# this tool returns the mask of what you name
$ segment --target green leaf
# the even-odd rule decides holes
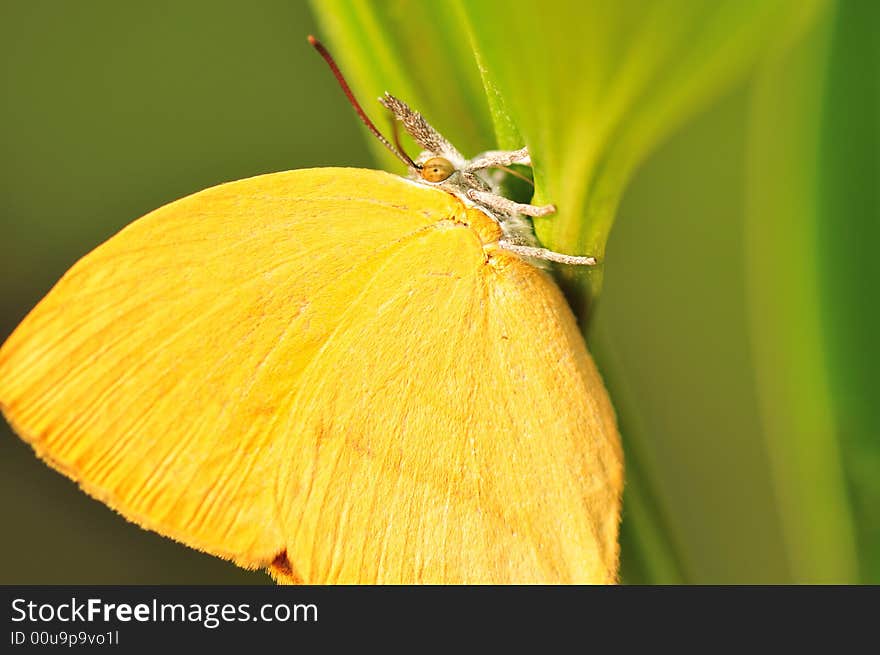
[[[632,571],[633,563],[656,561],[656,531],[663,535],[682,579],[686,583],[792,583],[756,399],[745,290],[743,219],[750,86],[742,84],[690,121],[642,164],[625,195],[609,244],[605,287],[587,337],[617,410],[626,451],[627,470],[622,531],[622,570],[626,581],[651,582],[666,580],[669,567],[653,565],[645,571]]]
[[[823,221],[832,221],[838,230],[852,219],[843,214],[819,211],[818,192],[822,185],[819,135],[823,110],[824,77],[829,45],[828,21],[795,48],[780,53],[763,66],[757,79],[752,108],[749,172],[749,203],[746,218],[747,266],[752,342],[763,431],[769,453],[786,550],[796,582],[808,583],[849,583],[857,580],[857,560],[853,522],[842,466],[842,456],[823,338],[822,288],[827,267],[821,238]]]
[[[603,257],[608,236],[622,194],[637,164],[684,119],[741,76],[782,26],[809,8],[808,4],[783,0],[768,1],[628,0],[614,2],[552,1],[518,5],[504,12],[494,2],[461,2],[485,76],[504,99],[504,107],[533,153],[538,202],[556,202],[559,214],[535,221],[539,237],[546,246],[559,251]],[[601,269],[589,272],[569,268],[561,271],[571,300],[576,306],[596,295],[601,284]],[[509,120],[496,113],[496,123]]]
[[[820,220],[817,234],[821,289],[823,293],[821,312],[835,414],[859,549],[861,582],[880,584],[880,406],[875,380],[880,369],[880,305],[877,301],[880,278],[880,260],[875,251],[880,239],[880,55],[880,41],[875,33],[880,22],[880,4],[849,0],[839,3],[832,40],[826,97],[823,109],[821,141],[818,154],[821,181],[819,202]]]

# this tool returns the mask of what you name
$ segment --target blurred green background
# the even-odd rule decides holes
[[[679,93],[678,105],[647,94],[643,114],[623,114],[627,125],[649,125],[651,116],[670,116],[638,143],[620,129],[609,136],[602,160],[621,190],[604,219],[588,192],[573,225],[589,225],[566,244],[564,231],[538,226],[548,242],[602,249],[608,236],[604,277],[562,281],[589,296],[589,339],[619,414],[628,467],[622,534],[624,582],[688,583],[880,582],[880,405],[874,377],[880,368],[880,261],[873,252],[880,241],[877,188],[880,184],[880,50],[873,35],[880,21],[876,3],[855,0],[824,4],[781,27],[797,4],[776,3],[779,15],[751,14],[738,3],[726,15],[710,15],[714,2],[653,2],[681,22],[683,5],[709,47],[734,33],[726,49],[692,58],[705,84],[688,86],[686,55],[668,72],[660,65],[653,77]],[[503,90],[520,83],[535,99],[542,96],[541,76],[516,77],[502,66],[516,57],[496,47],[474,9],[440,2],[444,17],[413,57],[398,49],[399,74],[369,63],[380,28],[365,36],[345,31],[346,20],[366,25],[371,17],[405,42],[404,24],[421,27],[405,2],[388,3],[372,15],[370,2],[318,2],[321,24],[303,2],[155,2],[138,5],[92,0],[80,3],[4,2],[0,7],[2,174],[0,336],[4,338],[73,262],[126,224],[160,205],[208,186],[265,172],[312,166],[376,166],[364,133],[324,65],[304,40],[307,33],[326,34],[357,88],[372,90],[372,81],[416,104],[466,151],[521,137],[546,165],[537,169],[539,193],[576,197],[578,154],[590,149],[571,135],[584,113],[598,130],[603,110],[576,104],[569,125],[561,118],[550,138],[529,125],[528,106]],[[0,437],[1,583],[261,583],[269,580],[132,526],[41,463],[4,425]],[[555,3],[562,18],[582,5],[601,6],[592,21],[568,20],[585,40],[614,18],[616,3]],[[502,88],[489,111],[470,52],[472,42]],[[658,50],[629,27],[607,43],[620,60],[639,45],[645,58]],[[581,71],[600,99],[617,77]],[[467,27],[454,47],[429,41],[459,29],[459,17]],[[646,29],[665,30],[659,9]],[[581,144],[568,155],[555,142]],[[509,115],[514,124],[506,133],[498,118]],[[569,179],[554,181],[558,161]],[[549,101],[565,107],[569,98],[550,95]],[[382,116],[366,95],[367,111]],[[634,74],[632,61],[618,75]]]

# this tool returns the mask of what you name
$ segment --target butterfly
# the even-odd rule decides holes
[[[77,262],[27,316],[0,349],[0,408],[13,428],[47,463],[136,524],[247,568],[265,568],[279,583],[612,583],[617,577],[622,454],[612,405],[567,304],[541,262],[592,265],[595,259],[558,253],[540,247],[525,216],[550,215],[556,208],[516,203],[502,196],[495,171],[532,163],[527,149],[488,152],[468,160],[405,103],[387,93],[381,100],[423,151],[415,161],[383,137],[362,110],[326,49],[310,36],[370,131],[409,166],[409,178],[374,170],[337,168],[292,170],[221,184],[168,204],[137,220]]]

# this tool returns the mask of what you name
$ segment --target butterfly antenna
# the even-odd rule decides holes
[[[327,63],[349,101],[363,122],[376,138],[390,151],[409,167],[416,169],[421,168],[401,149],[395,148],[379,131],[366,114],[357,100],[332,56],[323,44],[313,36],[309,34],[308,41],[314,47]]]
[[[496,168],[504,171],[509,174],[522,180],[529,184],[530,186],[534,187],[534,182],[524,175],[513,169],[506,166],[497,165],[499,166],[492,166],[489,168]]]
[[[405,153],[405,149],[402,145],[400,138],[399,122],[391,110],[389,110],[390,120],[393,139],[395,145],[398,151]],[[420,166],[415,166],[419,169],[423,167]]]

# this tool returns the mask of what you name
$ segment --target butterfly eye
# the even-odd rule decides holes
[[[420,170],[421,177],[429,182],[441,182],[449,178],[455,171],[453,164],[447,159],[440,157],[433,157],[424,162]]]

